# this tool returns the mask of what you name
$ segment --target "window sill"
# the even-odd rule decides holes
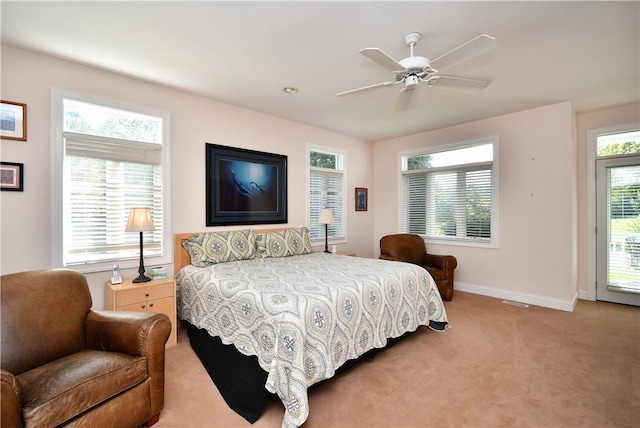
[[[476,248],[499,249],[497,242],[481,242],[472,240],[454,239],[447,239],[427,238],[423,238],[426,244],[435,245],[445,246],[449,246],[472,247]]]

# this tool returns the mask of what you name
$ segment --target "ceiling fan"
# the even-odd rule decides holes
[[[487,81],[440,75],[438,71],[490,51],[496,47],[496,42],[494,38],[485,34],[478,36],[432,60],[422,56],[414,56],[413,51],[415,46],[421,38],[421,34],[417,32],[411,32],[404,37],[404,41],[410,49],[410,57],[397,61],[379,48],[367,48],[360,50],[360,53],[393,72],[393,80],[337,93],[336,96],[344,96],[376,88],[402,84],[404,85],[395,109],[404,109],[408,105],[412,92],[420,83],[424,83],[429,87],[435,86],[450,89],[469,91],[480,91],[488,85]]]

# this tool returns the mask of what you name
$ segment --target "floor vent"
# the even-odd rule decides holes
[[[525,308],[528,308],[529,306],[529,305],[524,303],[508,300],[503,300],[502,303],[509,305]]]

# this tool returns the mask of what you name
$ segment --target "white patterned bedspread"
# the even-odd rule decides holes
[[[282,427],[296,427],[303,424],[309,413],[307,388],[315,383],[333,376],[336,369],[348,360],[356,358],[371,349],[385,347],[388,338],[398,337],[423,325],[428,326],[430,321],[447,322],[446,312],[435,283],[426,270],[412,264],[322,253],[280,258],[264,258],[224,263],[205,268],[188,265],[177,274],[179,318],[220,337],[225,344],[233,344],[243,355],[257,355],[260,366],[268,373],[265,389],[279,396],[286,408]]]

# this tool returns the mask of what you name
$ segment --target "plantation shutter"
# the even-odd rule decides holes
[[[343,216],[344,216],[342,203],[343,199],[343,176],[342,171],[337,172],[334,170],[312,167],[310,173],[310,239],[323,239],[325,235],[325,225],[321,225],[317,222],[320,214],[320,210],[324,208],[331,208],[335,220],[334,224],[328,225],[327,232],[330,238],[344,238]]]
[[[162,145],[149,143],[66,132],[63,133],[65,149],[64,164],[64,187],[63,208],[65,212],[64,256],[64,265],[98,262],[115,258],[139,257],[139,233],[124,233],[130,207],[150,207],[153,214],[155,232],[144,232],[144,256],[160,255],[162,251],[162,232],[163,226],[162,203]]]
[[[476,165],[471,167],[440,168],[433,171],[403,171],[402,179],[403,191],[402,195],[401,230],[406,233],[419,234],[428,238],[439,238],[446,237],[470,240],[491,241],[492,174],[491,166]]]
[[[492,188],[492,169],[483,169],[474,171],[465,171],[466,195],[466,237],[481,240],[490,241],[492,234],[491,228]]]
[[[427,173],[412,173],[403,175],[402,212],[402,219],[401,230],[409,233],[422,235],[426,235],[427,189]]]

